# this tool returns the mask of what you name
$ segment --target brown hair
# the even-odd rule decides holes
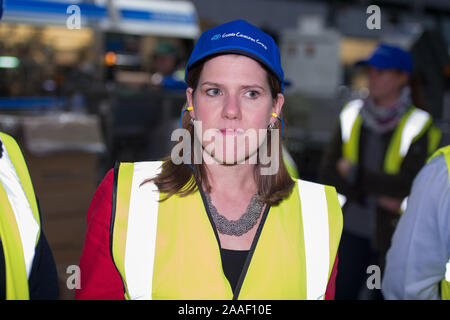
[[[190,161],[194,170],[188,164],[184,163],[177,165],[173,163],[170,157],[164,159],[161,173],[154,178],[143,182],[153,181],[160,191],[167,194],[163,201],[176,194],[182,197],[190,194],[196,191],[199,187],[204,186],[208,194],[211,190],[211,185],[209,184],[206,167],[202,164],[194,164],[194,157],[191,152]],[[261,175],[260,172],[262,165],[258,163],[255,165],[253,174],[258,188],[258,194],[262,197],[262,201],[269,205],[276,205],[290,194],[294,185],[294,181],[288,173],[283,161],[281,143],[279,143],[279,169],[275,175]],[[209,57],[198,64],[194,65],[189,71],[186,78],[188,84],[195,92],[205,62],[213,57]],[[271,94],[273,99],[277,99],[277,95],[281,92],[281,85],[274,74],[261,64],[267,73],[267,79],[271,89]],[[184,112],[182,119],[182,128],[187,129],[191,137],[194,137],[194,126],[190,121],[190,116],[188,112]],[[270,155],[271,137],[270,130],[267,135],[268,153]],[[275,123],[274,129],[281,129],[280,120]],[[191,141],[191,150],[194,150],[194,138]],[[187,155],[182,154],[183,158]]]

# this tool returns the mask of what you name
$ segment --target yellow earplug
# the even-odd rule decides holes
[[[189,111],[193,110],[193,106],[188,106],[190,107],[187,107],[188,112]]]
[[[276,118],[278,117],[278,114],[274,113],[272,113],[272,116]]]

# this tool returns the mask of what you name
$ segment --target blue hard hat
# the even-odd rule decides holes
[[[201,60],[209,56],[224,53],[232,53],[244,55],[254,59],[258,61],[268,68],[277,78],[281,85],[281,92],[283,92],[284,86],[284,74],[281,66],[279,50],[273,38],[258,28],[243,20],[235,20],[210,29],[202,33],[193,50],[187,63],[185,75],[187,75],[192,66]]]
[[[395,46],[384,44],[380,44],[377,48],[372,54],[370,58],[363,60],[358,61],[355,65],[369,65],[375,67],[379,69],[394,69],[406,72],[406,73],[411,74],[413,69],[413,59],[410,53],[403,49]]]

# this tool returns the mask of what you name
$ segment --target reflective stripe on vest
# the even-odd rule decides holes
[[[405,212],[407,208],[408,198],[409,197],[405,197],[402,201],[400,207],[400,212],[401,214]]]
[[[126,299],[233,299],[233,293],[223,270],[219,246],[199,192],[183,197],[175,195],[162,202],[156,202],[165,194],[159,194],[154,184],[141,182],[156,175],[162,162],[142,162],[138,163],[123,163],[116,171],[116,201],[113,205],[112,226],[112,258],[123,280]],[[271,207],[268,213],[246,272],[240,283],[239,299],[323,299],[337,252],[342,226],[342,216],[335,188],[299,180],[290,196],[277,206]]]
[[[411,107],[400,120],[398,125],[393,134],[385,156],[384,167],[384,172],[391,174],[397,174],[400,170],[402,162],[413,142],[414,142],[423,135],[424,131],[428,128],[431,123],[431,116],[426,112],[420,109],[413,107]]]
[[[445,270],[445,274],[443,279],[441,282],[441,296],[443,300],[450,300],[450,257],[447,263],[446,262]],[[427,162],[431,161],[433,158],[443,155],[446,162],[448,175],[449,175],[449,184],[450,182],[450,145],[437,150],[430,158],[429,158]]]
[[[37,204],[32,184],[25,161],[19,147],[13,138],[3,133],[0,133],[0,138],[3,145],[3,155],[0,161],[0,235],[4,252],[5,264],[6,286],[6,299],[29,299],[28,279],[30,275],[35,253],[35,248],[38,242],[40,234],[40,222]]]
[[[384,163],[384,172],[390,174],[397,174],[400,170],[403,159],[406,155],[412,143],[422,136],[431,123],[431,116],[426,112],[412,106],[401,118],[398,125],[394,131],[385,156]],[[342,111],[340,116],[341,134],[343,144],[342,155],[354,164],[358,164],[359,150],[359,143],[360,131],[362,123],[362,119],[360,113],[363,104],[363,100],[356,100],[347,104]],[[433,142],[435,145],[436,137],[434,134]]]
[[[307,284],[307,299],[310,300],[324,299],[324,296],[328,282],[329,260],[329,236],[328,232],[318,232],[318,230],[328,230],[329,226],[328,221],[328,213],[326,197],[324,190],[324,186],[302,180],[298,180],[299,188],[298,187],[301,206],[305,247]]]
[[[344,157],[354,164],[358,163],[358,149],[360,134],[360,128],[362,124],[362,119],[360,115],[360,111],[364,104],[363,100],[358,99],[348,103],[344,108],[340,114],[340,121],[342,144],[343,149],[342,153]]]
[[[144,162],[140,163],[123,163],[118,173],[117,198],[115,216],[112,247],[113,252],[117,268],[126,280],[126,299],[144,299],[151,300],[153,268],[156,244],[156,229],[157,225],[159,192],[154,183],[147,183],[141,186],[139,185],[149,176],[145,174],[151,173],[150,178],[158,173],[162,162]],[[139,232],[143,226],[147,228],[145,232]],[[141,188],[140,192],[130,192]]]
[[[347,201],[347,197],[345,195],[341,194],[338,193],[337,195],[339,203],[341,207],[342,209]]]
[[[446,265],[445,280],[448,282],[450,282],[450,258]]]

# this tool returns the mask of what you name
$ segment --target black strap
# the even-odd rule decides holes
[[[220,241],[215,224],[209,211],[209,207],[207,204],[206,198],[202,188],[198,187],[199,190],[203,201],[204,207],[206,211],[208,217],[214,232],[218,245],[218,246],[219,251],[221,247],[220,245]]]

